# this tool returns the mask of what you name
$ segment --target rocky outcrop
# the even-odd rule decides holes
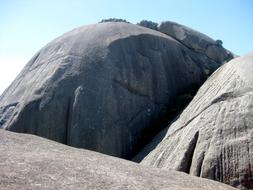
[[[213,59],[213,60],[221,62],[225,60],[229,60],[233,58],[233,54],[227,50],[222,47],[220,43],[218,43],[214,40],[206,35],[194,30],[190,28],[171,21],[165,21],[167,22],[163,22],[159,25],[158,30],[159,31],[168,35],[176,39],[182,43],[189,48],[194,50],[195,51],[206,54],[209,58]]]
[[[155,138],[135,159],[140,160],[143,165],[148,165],[182,171],[193,175],[211,179],[225,183],[243,189],[253,189],[253,141],[253,90],[252,86],[253,82],[253,53],[234,59],[217,70],[203,85],[187,108],[178,116],[177,120]]]
[[[128,159],[134,155],[160,130],[159,126],[164,117],[170,115],[172,108],[178,97],[198,87],[203,83],[207,76],[222,64],[224,60],[220,59],[215,60],[207,55],[187,46],[183,43],[157,31],[131,24],[120,22],[107,22],[78,28],[56,39],[44,47],[32,58],[12,84],[3,94],[0,98],[0,127],[11,131],[35,134],[50,139],[76,147],[84,148]]]
[[[81,149],[77,149],[38,137],[31,135],[21,134],[5,131],[0,129],[0,190],[23,190],[32,189],[40,190],[44,189],[51,190],[68,190],[91,189],[95,190],[108,189],[144,189],[165,189],[176,190],[187,189],[228,190],[232,190],[233,188],[223,184],[208,180],[199,178],[175,171],[165,171],[142,166],[128,161]]]

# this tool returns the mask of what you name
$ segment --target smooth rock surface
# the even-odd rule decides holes
[[[163,22],[159,25],[158,30],[159,31],[168,35],[176,39],[188,47],[197,51],[205,54],[210,58],[216,61],[222,62],[222,61],[231,59],[233,57],[232,53],[223,48],[221,45],[216,43],[216,41],[206,35],[192,29],[188,27],[174,22],[168,21],[164,22]]]
[[[253,189],[253,178],[252,174],[253,170],[253,103],[253,53],[234,59],[217,70],[202,86],[192,101],[174,123],[173,123],[165,130],[158,135],[135,159],[142,159],[141,164],[146,165],[155,166],[159,168],[167,168],[185,172],[193,175],[211,179],[225,183],[243,189]]]
[[[202,53],[197,52],[189,48],[170,37],[157,31],[131,24],[120,22],[107,22],[78,28],[54,40],[39,51],[29,62],[11,85],[0,97],[0,127],[11,131],[35,134],[47,138],[76,147],[84,148],[129,159],[138,152],[159,129],[157,123],[168,113],[176,98],[194,88],[198,88],[204,81],[208,75],[221,65],[223,61],[214,61]]]
[[[232,187],[212,181],[191,176],[180,172],[172,171],[166,171],[142,166],[132,162],[90,151],[71,147],[31,135],[14,133],[0,129],[0,190],[40,190],[44,189],[51,190],[76,190],[95,189],[99,190],[104,189],[136,189],[140,190],[153,189],[165,189],[176,190],[187,189],[191,190],[195,189],[218,190],[232,190]]]

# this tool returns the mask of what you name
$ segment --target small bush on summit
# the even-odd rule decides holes
[[[222,40],[216,40],[215,43],[216,45],[222,47],[223,44]]]
[[[129,23],[129,22],[123,19],[114,18],[110,18],[108,19],[104,19],[99,22],[99,23],[112,22],[122,22]]]
[[[137,25],[141,26],[155,30],[158,30],[158,23],[156,23],[151,21],[145,20],[140,21],[142,22],[137,23]]]

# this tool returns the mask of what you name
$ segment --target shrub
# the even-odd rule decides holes
[[[217,46],[221,46],[221,48],[223,44],[222,40],[216,40],[215,43]]]
[[[158,30],[158,23],[153,22],[151,21],[143,20],[140,22],[136,24],[140,26],[141,26],[155,30]]]
[[[122,22],[129,23],[129,22],[123,19],[114,18],[110,18],[108,19],[104,19],[99,22],[99,23],[112,22]]]

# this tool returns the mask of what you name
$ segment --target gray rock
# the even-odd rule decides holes
[[[39,51],[29,62],[11,85],[0,98],[0,127],[11,131],[35,134],[50,139],[76,147],[84,148],[124,158],[130,158],[134,155],[160,130],[157,124],[168,113],[178,97],[193,88],[199,87],[210,73],[220,66],[222,62],[214,61],[203,54],[188,48],[172,38],[159,32],[135,25],[121,22],[107,22],[78,28],[54,40]]]
[[[136,189],[140,190],[153,189],[165,189],[176,190],[187,189],[191,190],[195,189],[220,190],[233,190],[234,188],[223,184],[208,180],[199,178],[175,171],[166,171],[142,166],[132,162],[90,151],[74,148],[31,135],[21,134],[5,131],[0,129],[0,190],[23,190],[32,189],[40,190],[44,189],[51,190],[59,190],[100,189]]]
[[[219,181],[243,189],[253,189],[253,140],[253,90],[252,86],[253,82],[253,53],[234,59],[220,68],[206,81],[192,101],[174,123],[156,137],[134,160],[142,159],[142,164],[182,171],[194,175]]]
[[[221,40],[216,41],[205,35],[188,27],[174,22],[169,21],[163,22],[159,25],[158,30],[159,31],[168,35],[176,39],[188,47],[197,51],[205,54],[212,59],[216,61],[220,61],[221,62],[225,60],[229,60],[229,59],[233,58],[233,54],[222,47],[220,43],[216,43],[220,41]]]

